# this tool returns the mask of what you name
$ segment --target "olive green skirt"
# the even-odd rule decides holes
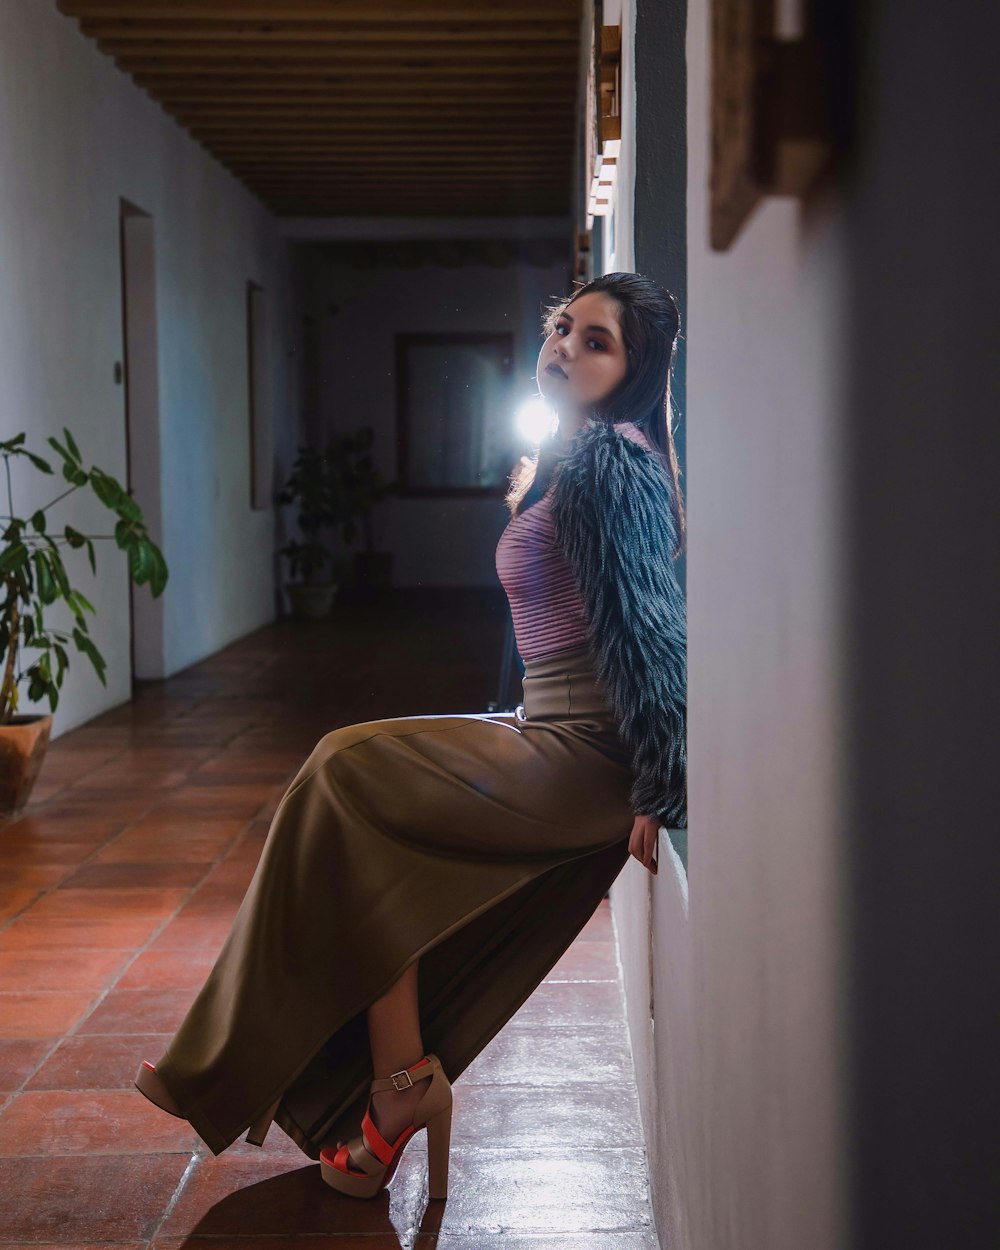
[[[227,1148],[280,1096],[276,1122],[313,1159],[324,1145],[357,1132],[372,1075],[364,1011],[417,958],[422,1040],[454,1081],[539,984],[582,928],[625,863],[632,818],[628,798],[633,772],[585,647],[526,662],[522,705],[515,713],[412,716],[371,721],[340,728],[322,737],[287,789],[275,813],[255,874],[210,975],[156,1067],[167,1087],[213,1154]]]

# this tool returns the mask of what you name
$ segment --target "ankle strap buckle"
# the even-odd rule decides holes
[[[395,1089],[400,1092],[413,1087],[413,1082],[408,1071],[404,1069],[389,1075]],[[400,1080],[396,1078],[402,1078],[402,1084]]]

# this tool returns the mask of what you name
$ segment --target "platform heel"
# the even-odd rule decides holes
[[[427,1121],[428,1185],[429,1198],[439,1200],[447,1199],[452,1108],[450,1103],[444,1110],[438,1113]]]
[[[348,1142],[324,1148],[320,1154],[322,1180],[339,1192],[352,1197],[372,1198],[388,1185],[398,1165],[405,1147],[420,1129],[426,1128],[428,1137],[429,1197],[443,1200],[447,1195],[448,1169],[452,1107],[452,1089],[436,1055],[429,1054],[410,1067],[372,1081],[360,1135]],[[429,1086],[415,1109],[412,1122],[392,1144],[384,1139],[371,1118],[372,1094],[393,1088],[401,1092],[422,1080],[429,1080]]]

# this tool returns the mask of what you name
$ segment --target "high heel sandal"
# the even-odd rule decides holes
[[[134,1082],[136,1088],[148,1099],[161,1109],[176,1117],[183,1119],[187,1118],[165,1086],[154,1065],[147,1061],[143,1061],[138,1069]],[[258,1146],[263,1145],[269,1127],[278,1109],[280,1099],[250,1125],[246,1138],[248,1143]]]
[[[428,1054],[413,1066],[372,1081],[359,1136],[335,1148],[327,1147],[320,1152],[322,1179],[337,1191],[354,1197],[371,1198],[389,1184],[407,1144],[422,1127],[427,1130],[429,1197],[444,1200],[447,1196],[449,1152],[452,1106],[451,1086],[436,1055]],[[389,1089],[402,1091],[429,1077],[430,1084],[414,1111],[413,1121],[391,1145],[382,1136],[371,1119],[372,1094]]]

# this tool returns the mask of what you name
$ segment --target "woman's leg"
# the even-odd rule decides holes
[[[415,1064],[424,1054],[419,1021],[418,998],[418,961],[415,960],[378,1000],[372,1003],[366,1012],[374,1074],[375,1078],[383,1078]],[[372,1097],[372,1119],[384,1138],[391,1144],[412,1121],[414,1110],[426,1090],[425,1085],[418,1084],[402,1091],[390,1090],[377,1092]]]

